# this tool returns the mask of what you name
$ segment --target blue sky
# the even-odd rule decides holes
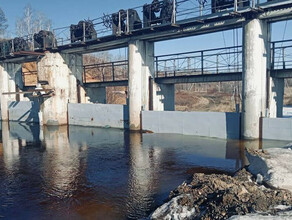
[[[149,0],[102,0],[85,0],[81,1],[71,0],[0,0],[0,6],[6,15],[9,27],[8,31],[13,34],[15,27],[16,19],[22,16],[23,10],[26,5],[31,4],[32,8],[45,14],[48,18],[52,20],[53,28],[68,26],[72,24],[78,23],[79,20],[90,18],[90,19],[97,18],[104,14],[115,12],[123,8],[131,8],[152,2]],[[199,50],[234,45],[233,38],[233,31],[227,31],[223,33],[221,32],[212,34],[164,42],[156,43],[156,54],[160,54],[182,52],[193,50]],[[291,26],[292,22],[288,20],[285,36],[284,33],[285,22],[273,26],[273,40],[280,40],[284,37],[286,39],[292,39],[292,33]],[[241,38],[241,31],[239,31],[239,38]]]

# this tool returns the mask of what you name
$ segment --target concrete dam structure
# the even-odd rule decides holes
[[[284,65],[279,69],[274,69],[276,42],[271,42],[271,23],[292,19],[292,0],[277,0],[260,3],[254,0],[242,5],[240,1],[235,1],[229,6],[223,4],[211,7],[208,15],[200,15],[181,20],[177,9],[180,1],[172,1],[159,1],[158,11],[161,15],[154,17],[149,15],[153,9],[154,3],[143,6],[143,16],[133,9],[123,10],[111,15],[110,33],[101,36],[92,22],[86,21],[70,26],[71,41],[60,43],[52,33],[44,32],[34,36],[34,48],[16,47],[21,44],[15,39],[1,43],[0,64],[1,113],[2,121],[36,122],[45,125],[63,125],[67,124],[89,126],[121,128],[136,131],[145,130],[160,133],[176,133],[221,138],[232,138],[255,139],[263,138],[270,139],[292,140],[292,118],[282,118],[284,89],[284,78],[292,78],[292,69]],[[204,55],[206,51],[200,51],[201,65],[200,70],[187,75],[176,75],[176,71],[171,77],[165,75],[161,76],[157,64],[160,58],[155,55],[154,46],[156,42],[217,32],[241,27],[243,33],[241,57],[242,61],[240,70],[222,73],[207,71],[204,65]],[[230,113],[208,112],[175,112],[175,83],[186,83],[236,81],[242,80],[242,112]],[[115,79],[106,82],[86,83],[84,76],[83,54],[109,50],[128,47],[128,59],[125,63],[128,67],[128,79],[120,81]],[[112,105],[106,104],[106,86],[128,86],[128,105]],[[32,61],[37,62],[37,71],[38,87],[28,88],[23,83],[21,64]],[[93,100],[99,104],[93,104],[89,101]],[[34,96],[25,96],[32,93]]]

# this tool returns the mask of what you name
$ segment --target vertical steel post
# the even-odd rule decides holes
[[[130,33],[129,20],[129,10],[127,10],[127,20],[126,33],[129,34]]]
[[[164,72],[166,78],[167,76],[167,61],[164,61],[164,70],[165,74]]]
[[[203,58],[204,55],[202,50],[201,53],[201,74],[204,74],[204,56]]]
[[[190,57],[187,58],[187,62],[188,68],[187,66],[189,72],[191,69],[191,62]]]
[[[83,68],[83,82],[86,83],[86,69],[84,65]]]
[[[174,59],[173,62],[173,66],[174,74],[173,72],[174,76],[176,76],[176,61],[175,63],[176,59]]]
[[[272,46],[271,57],[272,55],[271,60],[271,69],[273,70],[275,66],[275,44],[273,41]]]
[[[285,49],[283,46],[282,51],[282,57],[283,69],[287,69],[285,67]]]
[[[112,67],[112,80],[115,81],[115,76],[114,75],[115,73],[114,62],[111,63]]]
[[[218,75],[219,71],[219,56],[217,53],[216,58],[216,72]]]
[[[156,68],[155,73],[157,73],[153,75],[156,75],[157,79],[158,77],[158,57],[155,57],[155,63],[156,61],[155,65],[156,63]]]
[[[103,66],[102,71],[102,81],[105,82],[105,74],[104,71],[105,73],[105,68]]]
[[[237,0],[234,0],[234,11],[237,12],[238,11],[238,7]]]

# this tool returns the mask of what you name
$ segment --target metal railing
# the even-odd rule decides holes
[[[271,69],[277,70],[282,69],[292,69],[292,39],[288,39],[290,40],[286,40],[276,41],[271,43]]]
[[[238,73],[242,72],[242,46],[234,46],[232,47],[228,47],[188,52],[155,56],[154,58],[155,66],[155,78],[162,78],[199,75],[233,73]],[[84,82],[88,83],[91,82],[111,82],[124,80],[128,80],[128,63],[127,59],[122,61],[118,61],[89,65],[84,66]],[[284,40],[271,42],[271,52],[270,68],[271,70],[292,69],[292,39],[290,40]]]
[[[86,83],[108,82],[114,82],[126,80],[128,79],[128,62],[127,60],[123,60],[121,61],[109,62],[96,64],[84,65],[83,70],[83,82]]]
[[[130,9],[122,10],[93,19],[87,21],[93,25],[95,32],[93,36],[87,32],[85,23],[83,23],[82,33],[72,41],[72,37],[70,29],[71,26],[62,27],[53,29],[54,39],[54,47],[84,43],[95,40],[101,37],[116,35],[117,36],[130,34],[135,31],[147,28],[152,28],[165,25],[175,25],[177,22],[191,18],[197,18],[199,21],[201,16],[203,16],[227,10],[230,12],[236,12],[240,9],[244,8],[255,7],[260,4],[269,0],[227,0],[223,1],[224,4],[215,5],[217,1],[207,0],[200,0],[196,1],[190,0],[174,0],[170,1],[172,6],[168,8],[172,10],[167,12],[162,10],[163,4],[165,4],[164,0],[159,0],[160,12],[157,11],[157,9],[153,9],[152,17],[155,16],[151,21],[145,20],[145,7],[151,4],[152,0],[149,0],[148,4]],[[9,49],[5,48],[0,48],[0,57],[5,57],[15,52],[13,42],[8,45]],[[42,48],[35,48],[33,36],[22,37],[24,38],[29,46],[28,50],[33,51],[36,49],[44,49]],[[118,18],[119,23],[114,24],[113,20],[115,16]],[[136,23],[133,23],[133,16],[137,18]],[[160,16],[155,14],[160,13]],[[123,22],[120,21],[123,17]],[[138,25],[137,22],[141,22]]]
[[[212,74],[217,74],[235,72],[242,72],[242,49],[240,45],[235,47],[230,47],[213,49],[207,50],[195,51],[183,53],[166,55],[156,56],[155,59],[156,68],[155,69],[155,78],[166,77],[187,76],[191,75]]]

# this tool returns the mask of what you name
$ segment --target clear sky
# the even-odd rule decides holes
[[[71,24],[76,24],[81,20],[89,18],[92,19],[100,17],[104,14],[110,14],[123,8],[124,9],[140,6],[146,3],[149,3],[153,0],[76,0],[0,0],[0,6],[4,12],[8,20],[8,29],[9,33],[14,33],[16,19],[22,16],[24,7],[29,3],[32,7],[32,8],[45,14],[48,18],[52,20],[53,28],[68,26]],[[222,32],[206,35],[163,42],[156,44],[156,54],[160,54],[180,52],[184,52],[194,50],[199,50],[219,47],[230,46],[234,46],[233,37],[233,30],[224,32]],[[280,40],[284,37],[286,39],[292,39],[292,31],[291,27],[292,21],[287,21],[273,26],[272,40]],[[241,42],[241,31],[239,31],[239,38]],[[284,34],[285,26],[286,25],[285,36]]]

